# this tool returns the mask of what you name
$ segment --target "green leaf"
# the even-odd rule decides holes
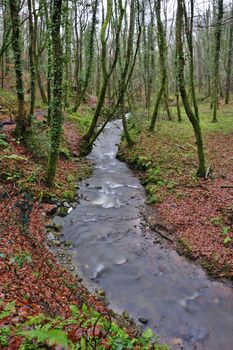
[[[225,238],[223,243],[226,244],[230,243],[232,240],[230,237],[227,237]]]
[[[79,310],[77,306],[75,305],[70,305],[70,309],[73,317],[74,315],[75,317],[79,316]]]
[[[85,315],[86,314],[88,313],[88,309],[86,304],[84,302],[82,305],[82,311]]]
[[[9,303],[8,303],[4,309],[0,314],[0,320],[4,318],[9,316],[11,314],[15,307],[15,302],[13,301]]]
[[[222,235],[227,235],[230,230],[230,227],[228,226],[224,227],[223,227],[222,231]]]
[[[12,154],[10,155],[5,155],[0,157],[0,159],[10,159],[18,161],[27,161],[28,159],[26,157],[20,156],[16,154]]]
[[[147,339],[151,339],[155,336],[154,335],[153,331],[149,328],[148,328],[144,331],[143,336],[143,337]]]
[[[30,339],[36,339],[40,342],[43,342],[48,341],[48,343],[50,346],[54,345],[58,345],[63,346],[67,348],[69,344],[69,342],[66,333],[62,332],[64,331],[53,329],[54,330],[44,331],[39,329],[35,329],[37,330],[34,330],[22,332],[22,335]]]

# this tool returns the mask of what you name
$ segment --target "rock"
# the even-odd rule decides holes
[[[181,338],[173,338],[172,341],[173,346],[174,345],[181,346],[183,342]]]
[[[58,240],[54,240],[53,243],[53,245],[58,246],[60,246],[61,242]]]
[[[61,206],[61,201],[56,198],[52,198],[51,201],[54,205],[59,206]]]
[[[86,187],[90,186],[89,185],[89,183],[86,183]]]
[[[127,259],[123,257],[121,258],[119,258],[116,262],[117,265],[121,265],[127,262]]]
[[[100,295],[98,296],[103,296],[103,298],[106,294],[104,290],[102,289],[97,289],[96,292],[96,294]]]
[[[57,210],[57,205],[51,204],[49,205],[47,205],[46,211],[46,215],[49,216],[54,216],[52,215],[56,214]]]
[[[69,208],[71,207],[69,203],[66,201],[64,202],[63,203],[63,207],[70,209]]]
[[[49,232],[47,236],[47,240],[51,241],[55,240],[55,235],[54,237],[53,233]]]
[[[122,316],[127,320],[129,320],[129,315],[128,311],[123,311]]]
[[[72,246],[72,241],[68,240],[69,241],[65,241],[64,244],[64,245],[68,247]]]
[[[59,216],[55,216],[53,219],[53,224],[60,225],[62,228],[63,224],[63,218]]]
[[[148,323],[148,320],[146,318],[142,317],[141,317],[138,319],[141,323],[146,324]]]
[[[56,232],[60,232],[62,230],[62,226],[58,224],[54,224],[53,227],[54,231]]]

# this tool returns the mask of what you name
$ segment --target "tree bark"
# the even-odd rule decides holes
[[[230,24],[229,40],[228,45],[227,56],[227,60],[226,79],[226,85],[225,100],[225,104],[229,104],[229,95],[231,83],[232,69],[232,64],[233,46],[233,20],[232,20]],[[233,4],[232,2],[231,15],[233,19],[233,5]]]
[[[219,66],[220,49],[221,37],[221,26],[223,14],[223,0],[218,0],[218,10],[217,21],[215,25],[215,29],[214,40],[215,38],[214,47],[214,61],[213,82],[213,117],[212,122],[217,122],[217,118],[218,98],[218,86]]]
[[[63,56],[60,30],[61,22],[62,0],[54,0],[53,5],[51,27],[52,42],[53,54],[53,72],[54,80],[53,89],[52,112],[51,142],[51,146],[48,164],[47,175],[47,185],[50,187],[54,185],[54,181],[56,172],[57,163],[59,155],[60,141],[62,132],[63,118],[63,105],[62,82],[63,60]]]
[[[161,0],[157,0],[156,3],[156,7],[155,5],[156,12],[158,37],[159,59],[160,64],[160,68],[162,76],[160,88],[157,97],[149,129],[149,131],[153,132],[155,127],[156,119],[157,121],[159,107],[161,100],[163,96],[166,92],[167,74],[166,60],[167,56],[167,52],[166,41],[165,32],[163,24],[161,20]]]
[[[20,18],[19,16],[20,4],[18,0],[8,0],[9,2],[12,26],[12,46],[14,54],[15,66],[16,82],[16,86],[18,106],[18,111],[16,121],[16,127],[15,132],[18,137],[25,138],[27,129],[27,121],[25,113],[24,87],[23,86],[23,66],[22,53],[20,39]]]
[[[177,3],[176,29],[176,47],[178,63],[177,65],[178,71],[178,76],[179,88],[184,107],[187,115],[193,127],[196,139],[197,148],[199,161],[199,166],[197,172],[197,176],[201,177],[205,177],[206,170],[205,165],[205,157],[202,136],[201,129],[199,121],[196,116],[193,112],[189,103],[189,102],[185,86],[184,77],[184,63],[185,65],[184,57],[182,36],[184,11],[183,6],[183,0],[178,0]]]

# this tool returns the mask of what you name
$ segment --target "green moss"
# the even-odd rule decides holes
[[[68,114],[67,118],[71,121],[76,123],[77,129],[82,135],[86,134],[90,126],[92,120],[93,114],[93,113],[90,109],[86,107],[84,111],[73,113]]]
[[[181,237],[177,239],[178,250],[179,250],[187,256],[191,258],[192,256],[192,247],[191,243],[185,238]]]

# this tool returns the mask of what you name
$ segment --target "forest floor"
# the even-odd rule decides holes
[[[154,134],[148,132],[149,121],[145,119],[142,133],[137,125],[142,125],[142,115],[136,116],[136,120],[129,122],[131,126],[130,132],[135,142],[135,146],[128,150],[124,140],[120,147],[119,156],[125,160],[138,172],[147,193],[147,201],[151,205],[146,214],[147,221],[154,228],[158,227],[158,216],[165,223],[169,233],[169,243],[181,253],[196,261],[214,277],[233,279],[233,141],[232,104],[227,106],[220,104],[218,115],[218,123],[211,123],[211,111],[206,104],[200,104],[200,114],[206,154],[206,163],[209,170],[208,179],[197,178],[195,174],[197,167],[197,158],[195,141],[193,131],[190,124],[185,115],[183,115],[183,122],[159,120]]]
[[[37,349],[44,344],[49,348],[58,350],[64,348],[74,349],[74,344],[79,342],[82,349],[94,348],[99,349],[114,349],[115,344],[129,346],[139,349],[143,346],[151,348],[150,344],[155,340],[151,331],[147,331],[144,336],[138,335],[138,329],[132,321],[114,315],[112,311],[107,308],[107,303],[104,296],[97,293],[91,295],[83,286],[81,280],[58,262],[58,256],[49,250],[45,225],[49,226],[56,201],[72,203],[76,199],[77,181],[87,177],[90,173],[90,167],[87,161],[78,157],[78,146],[82,133],[77,129],[76,118],[72,117],[65,122],[64,133],[59,161],[55,187],[52,191],[47,188],[44,181],[49,145],[48,130],[43,113],[38,110],[30,141],[26,149],[13,135],[14,125],[3,127],[0,131],[0,210],[1,214],[0,235],[0,349]],[[162,346],[157,345],[156,349],[168,349]],[[5,115],[1,120],[9,118]],[[120,327],[115,323],[116,318]]]

